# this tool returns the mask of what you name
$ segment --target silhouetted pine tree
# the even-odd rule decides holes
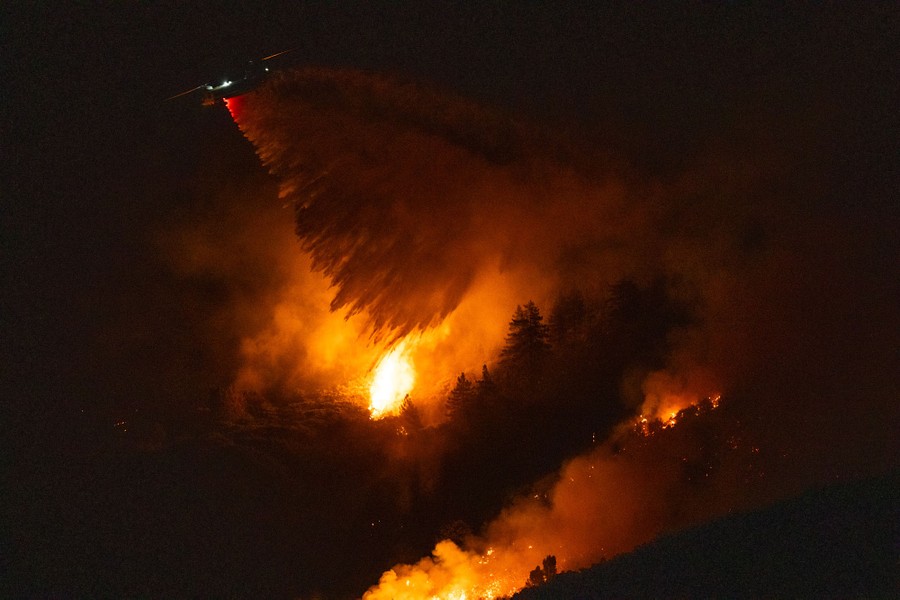
[[[543,568],[538,566],[530,572],[528,581],[526,581],[526,587],[538,586],[548,582],[554,578],[557,574],[556,559],[555,555],[548,555],[543,561]]]
[[[402,402],[399,414],[399,419],[402,426],[410,434],[415,433],[423,429],[423,425],[420,413],[418,409],[412,402],[408,394]]]
[[[516,375],[527,375],[529,379],[536,374],[550,350],[549,339],[549,327],[545,324],[538,308],[532,300],[522,306],[517,306],[510,324],[505,346],[501,352],[500,363],[503,368]]]
[[[469,411],[477,396],[477,391],[473,382],[466,377],[465,373],[461,373],[457,378],[457,382],[449,397],[447,406],[448,414],[451,418],[463,412]]]
[[[496,391],[496,386],[492,376],[487,367],[486,364],[483,364],[482,371],[482,378],[476,382],[479,394],[490,394]]]

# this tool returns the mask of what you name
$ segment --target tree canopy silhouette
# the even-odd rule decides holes
[[[501,352],[500,363],[503,368],[518,374],[533,374],[539,369],[550,350],[549,340],[550,328],[545,324],[538,308],[532,300],[522,306],[517,306],[510,323],[505,346]]]
[[[449,396],[447,407],[448,415],[452,417],[470,409],[472,403],[475,399],[478,391],[475,384],[466,377],[465,373],[462,373],[458,376],[456,384]]]

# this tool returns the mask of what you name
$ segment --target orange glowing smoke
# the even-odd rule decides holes
[[[412,363],[407,348],[407,342],[404,340],[382,357],[374,371],[369,389],[370,395],[370,402],[369,409],[373,418],[377,418],[397,413],[400,408],[405,397],[412,391],[416,378]]]
[[[373,587],[365,593],[362,600],[422,600],[436,598],[452,600],[491,599],[510,596],[521,588],[525,575],[515,569],[515,577],[509,572],[508,566],[497,562],[498,557],[492,548],[480,553],[465,551],[449,540],[443,540],[436,545],[431,557],[424,558],[414,565],[398,565],[383,574],[377,587]]]
[[[699,404],[705,399],[719,398],[721,387],[716,376],[708,369],[694,363],[690,367],[686,366],[676,369],[670,369],[649,373],[640,384],[642,400],[639,420],[654,421],[661,421],[664,427],[674,426],[677,414],[683,410]]]
[[[636,444],[631,430],[625,429],[622,436],[566,463],[561,469],[551,490],[519,498],[488,526],[483,538],[470,537],[461,548],[448,539],[438,543],[430,555],[413,564],[400,564],[385,572],[378,583],[364,594],[363,600],[385,600],[390,599],[429,600],[434,598],[487,599],[510,596],[526,585],[530,572],[549,555],[557,557],[560,571],[579,569],[627,551],[658,536],[661,532],[676,530],[697,520],[686,506],[695,505],[704,517],[734,509],[731,498],[725,497],[720,505],[710,505],[704,495],[708,490],[694,484],[686,485],[680,476],[681,465],[697,444],[670,423],[665,434],[642,439]],[[719,396],[713,396],[696,407],[691,414],[696,418],[719,405]],[[673,508],[670,504],[672,496],[680,498],[685,504]]]

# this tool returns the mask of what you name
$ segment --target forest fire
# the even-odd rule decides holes
[[[489,599],[510,596],[526,586],[544,584],[557,574],[557,556],[560,571],[576,570],[627,551],[658,536],[661,532],[676,530],[690,522],[689,514],[668,513],[664,500],[669,494],[702,495],[703,490],[690,482],[695,470],[711,473],[729,461],[746,462],[749,445],[724,441],[720,449],[702,448],[691,430],[698,426],[710,427],[710,413],[720,406],[720,397],[716,394],[684,408],[669,418],[639,419],[635,430],[639,437],[619,436],[562,466],[551,489],[520,497],[488,525],[482,537],[469,536],[461,546],[450,540],[439,541],[430,555],[413,564],[395,565],[362,597],[366,600],[398,599],[419,600],[440,598]],[[713,512],[728,510],[728,506],[717,508],[705,507]]]
[[[282,74],[228,109],[278,184],[281,201],[293,207],[299,247],[331,297],[321,305],[354,321],[353,332],[377,341],[354,366],[367,387],[371,420],[397,414],[414,387],[420,404],[406,427],[397,465],[416,475],[398,483],[397,520],[401,523],[417,498],[457,492],[447,506],[469,506],[461,521],[470,526],[488,523],[479,536],[450,534],[419,562],[389,568],[363,598],[496,598],[549,580],[549,571],[579,569],[630,550],[662,534],[733,509],[742,500],[714,488],[728,478],[751,485],[762,471],[726,410],[717,411],[719,393],[744,366],[741,331],[711,331],[709,323],[745,323],[735,306],[745,280],[731,273],[731,265],[767,258],[745,240],[746,223],[731,223],[728,216],[693,205],[694,173],[671,193],[609,169],[583,173],[543,155],[537,134],[464,102],[366,73],[304,69]],[[521,490],[530,480],[542,482],[498,514],[466,496],[473,490]],[[337,350],[332,335],[321,336],[340,365],[359,359],[358,337],[340,335],[349,342]],[[699,244],[681,228],[709,231],[710,243]],[[713,168],[704,167],[703,177],[739,187]],[[292,366],[293,344],[273,353]],[[504,344],[502,328],[512,306],[516,308]],[[459,374],[450,393],[440,382]],[[434,517],[432,533],[440,528],[445,514]],[[400,343],[379,346],[390,335]]]
[[[896,490],[900,488],[899,260],[896,197],[896,42],[900,13],[891,3],[853,3],[801,10],[726,2],[691,11],[642,3],[433,3],[422,11],[407,3],[227,3],[229,8],[172,3],[69,3],[61,13],[35,1],[10,14],[12,55],[27,57],[10,72],[10,204],[3,209],[2,394],[10,542],[0,597],[73,597],[529,600],[600,597],[896,597]]]
[[[508,570],[508,565],[498,564],[498,554],[491,548],[482,554],[465,551],[450,540],[444,540],[436,545],[431,557],[424,558],[415,565],[399,565],[384,573],[377,587],[373,587],[363,596],[363,600],[429,600],[433,598],[463,600],[491,600],[512,595],[523,586]]]
[[[404,340],[382,357],[373,372],[371,383],[369,388],[370,398],[370,404],[369,408],[372,418],[379,418],[398,412],[404,399],[410,392],[414,386],[416,377],[414,369],[408,353],[406,341]]]
[[[721,400],[721,394],[714,394],[702,399],[694,398],[677,403],[678,408],[669,408],[663,413],[659,413],[655,416],[640,414],[634,422],[634,429],[647,438],[660,430],[673,428],[688,414],[698,415],[718,408]]]
[[[391,331],[403,340],[383,352],[367,380],[371,419],[397,414],[414,385],[422,390],[454,370],[484,364],[483,376],[472,381],[461,374],[443,412],[435,402],[431,424],[449,420],[447,432],[505,427],[504,395],[534,396],[526,409],[536,421],[547,417],[539,408],[541,387],[569,385],[571,377],[591,379],[599,366],[615,380],[628,365],[661,351],[669,331],[689,325],[691,299],[674,300],[664,276],[649,281],[599,280],[591,291],[560,296],[591,275],[574,267],[561,276],[556,256],[575,239],[619,240],[627,248],[633,230],[650,226],[622,200],[623,187],[612,182],[599,186],[551,163],[542,166],[556,179],[552,203],[544,197],[545,187],[512,176],[501,140],[513,140],[516,152],[531,153],[530,135],[488,115],[480,117],[498,130],[484,137],[434,136],[434,132],[463,127],[471,106],[424,92],[412,99],[396,92],[391,82],[363,74],[307,70],[284,75],[246,99],[247,106],[227,106],[271,173],[278,178],[281,198],[295,207],[296,231],[312,268],[330,281],[331,310],[361,317],[376,339]],[[622,454],[610,440],[563,465],[551,490],[521,498],[492,521],[482,537],[440,541],[427,558],[388,570],[364,598],[497,598],[548,578],[540,564],[572,570],[628,550],[675,525],[660,503],[680,483],[678,470],[665,468],[665,444],[682,435],[681,423],[706,411],[685,411],[719,388],[716,378],[686,354],[677,368],[643,372],[627,404],[646,417],[649,429],[667,431]],[[516,310],[504,350],[495,346],[502,337],[503,316],[524,297],[535,296],[544,304],[559,296],[545,323],[534,301]],[[588,394],[583,399],[569,398],[574,422],[605,421],[594,409],[595,396]],[[432,191],[418,188],[424,173],[441,183],[445,198],[439,203],[421,203]],[[572,220],[571,202],[582,207],[588,198],[591,211]],[[395,144],[383,133],[389,128],[403,132],[404,144]],[[619,356],[595,353],[597,348],[621,348]],[[614,265],[619,258],[611,254],[597,259]],[[391,157],[375,169],[372,156]],[[358,109],[372,104],[384,107],[374,113]],[[321,115],[323,102],[340,108]],[[463,123],[442,119],[449,114],[462,116]],[[566,225],[547,229],[547,219]],[[673,461],[680,470],[684,453]]]

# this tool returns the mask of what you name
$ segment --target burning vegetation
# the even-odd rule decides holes
[[[759,450],[746,439],[732,416],[711,415],[721,401],[717,397],[683,409],[678,415],[679,427],[657,421],[652,435],[639,428],[624,429],[588,453],[568,462],[557,476],[517,499],[486,527],[483,536],[468,536],[458,544],[449,539],[437,543],[431,555],[414,564],[398,565],[383,574],[380,581],[363,596],[368,600],[387,598],[504,598],[524,587],[546,583],[560,570],[578,570],[622,553],[665,532],[677,530],[706,517],[736,508],[710,492],[719,484],[724,471],[726,478],[741,472],[745,491],[751,492],[762,477]],[[679,500],[673,506],[671,494],[678,494]]]
[[[664,394],[663,381],[671,386],[664,405],[667,411],[681,402],[674,419],[663,414],[651,420],[639,412],[660,404],[652,394],[637,404],[621,393],[618,384],[631,369],[659,374],[669,350],[665,341],[676,330],[691,326],[691,314],[666,294],[664,281],[644,287],[627,280],[613,286],[605,298],[589,298],[578,291],[559,297],[546,320],[533,301],[517,306],[508,322],[506,339],[495,362],[483,365],[479,375],[460,374],[439,400],[444,409],[437,421],[428,426],[407,386],[413,383],[406,338],[398,342],[373,369],[369,413],[359,409],[357,404],[311,397],[275,399],[234,390],[227,395],[231,407],[214,414],[242,437],[265,428],[288,440],[299,434],[310,442],[326,431],[335,432],[345,461],[366,460],[343,476],[354,474],[362,485],[383,487],[366,505],[349,511],[356,523],[387,550],[410,535],[421,544],[443,527],[450,536],[436,545],[429,557],[387,570],[365,598],[499,598],[548,580],[556,570],[578,569],[627,550],[658,535],[731,508],[730,500],[716,497],[715,486],[740,473],[748,490],[761,478],[760,455],[747,450],[749,443],[732,414],[719,417],[719,395],[699,400],[698,392],[668,376],[648,377],[655,394]],[[633,334],[640,325],[648,332],[626,349],[613,344],[625,329]],[[375,398],[398,400],[401,406],[376,409]],[[659,322],[652,329],[644,321],[655,313]]]
[[[372,380],[369,388],[370,402],[369,409],[373,417],[377,418],[390,414],[398,413],[404,399],[408,397],[415,383],[415,373],[407,355],[405,342],[401,342],[380,359],[372,374]]]
[[[172,579],[150,586],[138,575],[110,587],[109,596],[260,595],[360,595],[370,598],[499,598],[617,555],[667,532],[783,496],[816,477],[786,468],[800,452],[795,431],[833,443],[815,427],[817,393],[798,394],[795,372],[822,373],[814,357],[833,351],[806,322],[804,299],[817,295],[793,275],[804,268],[831,275],[831,263],[810,261],[799,241],[820,223],[777,220],[779,200],[757,192],[782,180],[781,166],[717,155],[697,157],[678,174],[653,177],[463,100],[396,79],[352,71],[305,69],[280,74],[251,94],[228,101],[228,109],[272,175],[215,197],[213,218],[190,218],[161,237],[170,267],[197,306],[195,331],[221,353],[216,362],[233,368],[232,384],[216,391],[194,411],[172,412],[167,425],[130,414],[113,419],[115,444],[132,450],[102,474],[116,491],[100,513],[75,497],[71,511],[105,515],[96,525],[133,522],[149,533],[144,548]],[[153,489],[201,489],[208,506],[179,495],[145,502],[131,473],[154,473]],[[171,514],[208,524],[178,556],[170,548]],[[774,421],[773,406],[789,406],[804,419]],[[272,200],[277,194],[294,214],[293,224]],[[755,387],[761,371],[769,388]]]
[[[739,342],[748,324],[734,320],[736,292],[745,284],[731,273],[739,264],[750,277],[766,276],[772,255],[764,245],[741,242],[759,222],[744,214],[726,214],[713,203],[700,210],[694,203],[708,187],[744,185],[732,168],[704,165],[704,184],[691,175],[664,190],[589,152],[567,161],[574,149],[555,144],[552,157],[545,152],[545,135],[496,113],[410,83],[358,72],[307,69],[281,74],[258,91],[230,102],[228,109],[277,182],[281,199],[294,210],[296,232],[310,269],[323,277],[316,291],[345,322],[339,353],[356,365],[354,392],[339,395],[369,408],[359,434],[383,461],[377,479],[390,490],[375,498],[366,523],[385,553],[415,557],[418,551],[395,546],[418,527],[417,548],[444,524],[463,524],[423,559],[387,570],[365,598],[495,598],[626,551],[662,533],[746,505],[765,471],[757,443],[748,440],[737,417],[719,406],[722,374],[739,373],[744,361]],[[279,340],[292,338],[325,348],[341,328],[303,335],[285,318],[267,340],[252,338],[251,346],[265,349],[264,356],[294,356]],[[270,396],[275,387],[262,376],[253,381]],[[730,323],[729,337],[708,324]],[[260,363],[250,359],[244,369],[260,374]]]
[[[880,79],[891,61],[860,61],[852,46],[889,21],[880,15],[835,43],[816,23],[781,48],[810,55],[803,67],[768,75],[778,55],[740,35],[746,20],[728,18],[724,64],[740,66],[741,80],[724,78],[716,94],[704,89],[709,42],[707,31],[666,90],[667,65],[645,75],[629,99],[569,98],[567,81],[595,65],[558,74],[558,96],[598,118],[580,140],[561,126],[541,126],[406,79],[347,69],[287,69],[225,106],[248,143],[230,130],[233,147],[203,135],[195,140],[217,148],[163,187],[188,199],[154,238],[161,261],[126,280],[137,284],[119,300],[129,308],[104,319],[92,347],[103,350],[93,371],[74,377],[85,358],[27,367],[27,374],[58,368],[51,399],[98,372],[115,388],[109,409],[66,413],[57,428],[76,432],[69,446],[42,424],[16,438],[16,450],[34,448],[45,438],[51,469],[27,456],[13,471],[10,504],[23,513],[6,581],[31,580],[33,589],[5,595],[119,597],[494,598],[558,582],[570,572],[612,559],[668,533],[796,494],[820,483],[897,469],[897,278],[896,226],[883,216],[890,160],[877,160],[895,103],[878,94],[881,109],[867,102],[876,87],[839,68],[819,70],[821,50]],[[115,289],[100,287],[72,304],[115,301]],[[638,40],[681,44],[661,26]],[[870,116],[878,147],[858,131]],[[780,36],[789,31],[760,18],[760,29]],[[620,82],[641,74],[629,57]],[[744,75],[755,78],[756,96],[745,94]],[[69,335],[84,356],[80,326]],[[239,146],[247,164],[228,161]],[[90,403],[93,381],[76,401]],[[121,375],[137,364],[142,379]],[[19,351],[13,368],[33,358]]]

